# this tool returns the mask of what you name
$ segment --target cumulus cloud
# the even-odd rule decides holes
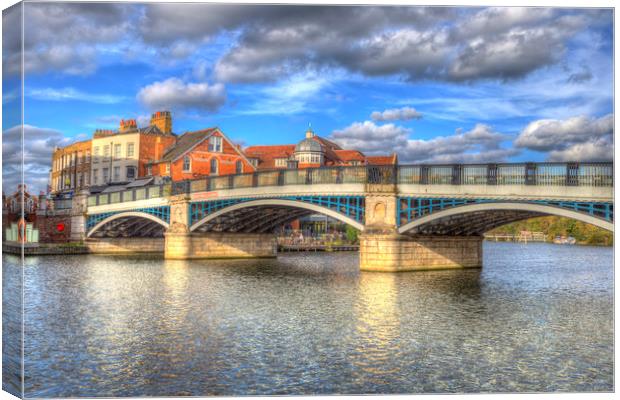
[[[377,125],[369,120],[362,123],[357,122],[341,130],[337,130],[332,133],[331,139],[346,148],[356,148],[367,154],[389,154],[393,152],[397,152],[402,163],[447,163],[500,162],[519,153],[518,149],[500,147],[501,143],[508,139],[507,135],[497,132],[487,125],[478,124],[469,131],[457,130],[453,136],[441,136],[426,140],[410,138],[411,130],[393,124]]]
[[[389,121],[402,120],[421,119],[423,115],[412,107],[403,107],[398,109],[387,109],[382,112],[380,111],[375,111],[371,113],[371,118],[375,121]]]
[[[515,146],[537,151],[549,151],[549,160],[554,161],[587,160],[592,161],[609,160],[613,159],[613,113],[598,118],[593,118],[585,116],[572,117],[565,120],[543,119],[531,122],[523,129],[515,141]]]
[[[37,193],[41,190],[45,191],[48,183],[52,155],[54,147],[69,145],[74,139],[65,138],[62,133],[56,130],[29,125],[23,125],[23,153],[22,149],[22,126],[18,125],[4,131],[2,136],[3,156],[2,162],[3,190],[7,192],[13,192],[17,184],[21,182],[21,173],[22,159],[25,181],[32,193]]]
[[[363,122],[356,122],[341,130],[336,130],[332,133],[331,139],[345,148],[357,149],[367,154],[380,154],[391,153],[396,149],[406,145],[410,130],[393,124],[377,125],[371,121],[365,121]]]
[[[24,30],[24,64],[25,72],[33,73],[49,71],[58,71],[69,74],[88,74],[96,71],[98,51],[104,47],[118,44],[131,30],[132,22],[128,16],[135,14],[134,6],[127,4],[99,3],[49,3],[24,3],[24,21],[28,28]],[[3,51],[9,56],[3,57],[3,68],[9,73],[20,73],[21,63],[21,31],[17,29],[5,30],[10,35],[3,40]],[[6,12],[3,16],[3,23],[12,16]]]
[[[585,116],[579,116],[563,120],[547,119],[543,119],[531,122],[523,129],[515,141],[516,146],[538,151],[546,151],[562,149],[573,144],[579,144],[584,143],[613,135],[613,114],[609,114],[599,118],[592,118]]]
[[[138,101],[151,110],[159,109],[186,110],[190,109],[208,111],[212,112],[217,110],[226,102],[226,93],[224,85],[220,83],[210,85],[206,83],[186,83],[177,78],[170,78],[166,80],[155,82],[140,89],[137,95]]]

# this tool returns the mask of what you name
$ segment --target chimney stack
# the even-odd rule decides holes
[[[122,133],[127,132],[131,130],[137,129],[137,124],[135,119],[131,119],[125,120],[121,119],[119,129],[119,133]]]
[[[170,111],[158,111],[153,113],[150,121],[150,125],[155,125],[162,133],[167,134],[172,134],[172,122],[171,115]]]

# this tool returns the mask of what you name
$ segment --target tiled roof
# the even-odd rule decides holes
[[[255,158],[259,160],[258,167],[260,169],[275,168],[275,158],[289,158],[295,152],[295,144],[290,145],[273,145],[251,146],[243,150],[245,154],[248,158]]]
[[[337,144],[322,137],[316,135],[312,138],[322,144],[324,146],[332,150],[342,150],[342,148]]]
[[[216,128],[209,128],[203,130],[191,132],[187,132],[180,136],[175,144],[165,151],[165,153],[159,161],[170,162],[176,160],[208,137],[218,129]]]
[[[397,164],[397,157],[396,153],[391,154],[393,155],[387,156],[367,156],[366,159],[368,165],[393,165]]]
[[[345,162],[356,161],[362,161],[362,163],[365,159],[365,156],[359,151],[355,150],[335,150],[334,152],[339,159]]]

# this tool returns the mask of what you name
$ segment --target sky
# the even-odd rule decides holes
[[[24,3],[24,163],[26,182],[32,192],[46,189],[53,148],[90,137],[96,128],[117,128],[120,118],[136,118],[139,126],[145,126],[152,111],[172,110],[174,133],[218,126],[232,140],[243,145],[297,143],[310,123],[315,133],[368,155],[398,153],[400,163],[454,163],[546,161],[596,161],[613,159],[613,13],[611,9],[562,8],[474,7],[235,5],[171,3]],[[3,187],[14,188],[20,177],[15,166],[19,161],[21,49],[18,6],[3,11]]]

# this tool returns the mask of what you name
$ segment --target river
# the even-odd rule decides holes
[[[613,391],[613,248],[488,242],[484,244],[484,269],[405,273],[359,273],[357,253],[288,253],[275,260],[205,261],[169,261],[146,257],[74,256],[27,257],[24,271],[25,293],[25,389],[27,397],[227,395],[272,394],[441,393],[484,392]],[[18,257],[3,255],[4,286],[17,283]],[[19,298],[4,298],[4,324],[19,325]],[[9,350],[19,334],[3,338]]]

